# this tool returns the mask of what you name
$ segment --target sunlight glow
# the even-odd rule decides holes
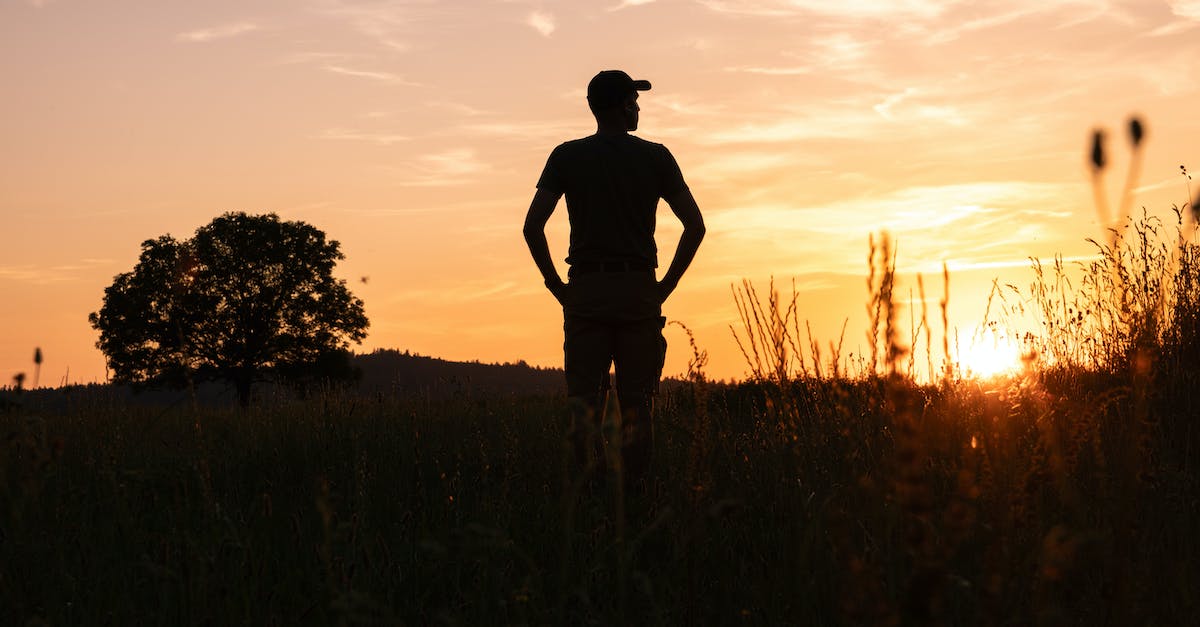
[[[959,365],[963,376],[970,378],[988,379],[1015,373],[1022,368],[1022,356],[1019,346],[1000,338],[979,338],[971,343],[959,356]]]

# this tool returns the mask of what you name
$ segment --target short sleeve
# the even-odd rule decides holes
[[[661,147],[660,183],[661,197],[665,199],[674,196],[688,187],[684,179],[681,170],[674,157],[666,147]]]
[[[541,175],[537,181],[536,188],[544,191],[559,194],[565,193],[565,184],[562,178],[562,146],[560,145],[553,150],[548,158]]]

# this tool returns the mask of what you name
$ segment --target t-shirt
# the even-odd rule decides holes
[[[562,143],[552,151],[536,186],[543,191],[565,194],[570,225],[570,241],[567,264],[619,261],[640,261],[657,268],[657,249],[654,237],[658,200],[678,193],[687,188],[678,164],[665,146],[625,134],[602,135],[598,134]]]

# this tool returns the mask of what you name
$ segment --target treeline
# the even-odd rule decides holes
[[[550,395],[564,392],[565,386],[562,369],[533,367],[522,361],[502,364],[452,361],[393,349],[380,349],[370,353],[350,355],[348,362],[349,380],[326,384],[351,394],[399,396],[418,395],[439,398],[467,395],[511,396]],[[11,388],[0,388],[0,412],[27,405],[49,410],[94,403],[130,403],[163,406],[194,403],[208,407],[226,406],[236,401],[235,389],[230,385],[214,381],[188,387],[104,384],[96,383],[18,391]],[[323,387],[320,382],[302,391],[293,386],[265,382],[255,387],[255,401],[260,403],[317,392]]]
[[[489,364],[476,361],[458,362],[389,349],[380,349],[367,354],[355,355],[351,363],[361,374],[356,388],[365,393],[423,393],[437,396],[462,393],[501,393],[518,395],[549,394],[563,391],[565,387],[562,369],[532,367],[522,360],[515,363]]]

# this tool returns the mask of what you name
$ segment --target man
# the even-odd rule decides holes
[[[622,417],[621,446],[624,477],[631,486],[644,489],[652,453],[652,409],[664,362],[666,346],[660,306],[675,289],[706,233],[702,216],[673,156],[664,146],[631,136],[639,121],[638,92],[651,89],[649,81],[635,80],[620,70],[601,71],[588,83],[587,100],[598,126],[595,134],[558,145],[548,159],[524,223],[524,236],[547,287],[564,309],[564,368],[568,394],[575,409],[571,429],[579,462],[593,468],[604,465],[604,450],[599,428],[608,387],[610,365],[615,366],[616,390]],[[657,248],[654,237],[658,200],[664,199],[685,227],[670,265],[661,280],[656,280]],[[565,193],[570,227],[568,283],[564,283],[551,258],[543,227]]]

